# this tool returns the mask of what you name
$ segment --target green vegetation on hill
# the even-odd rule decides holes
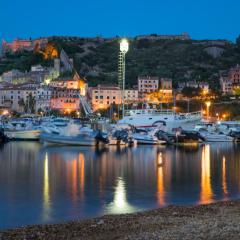
[[[126,74],[127,86],[131,86],[137,83],[137,75],[148,75],[172,78],[175,85],[179,82],[196,80],[199,81],[208,81],[212,88],[219,89],[218,80],[218,75],[220,70],[226,70],[240,62],[240,37],[236,44],[224,41],[201,41],[189,40],[185,41],[179,40],[152,40],[144,39],[140,40],[130,39],[130,49],[126,56]],[[87,78],[89,85],[96,85],[100,83],[117,83],[117,71],[119,43],[117,39],[105,41],[99,38],[60,37],[52,37],[48,39],[60,50],[62,47],[70,57],[74,59],[74,64],[80,75]],[[13,68],[23,70],[28,70],[32,64],[42,64],[49,65],[49,61],[45,62],[40,54],[24,52],[15,54],[9,54],[0,61],[0,74],[5,71]],[[216,53],[217,57],[213,55]]]
[[[49,66],[51,63],[51,61],[47,60],[44,59],[42,54],[25,51],[20,52],[12,53],[7,53],[4,57],[0,58],[0,75],[4,72],[9,71],[13,69],[17,69],[24,72],[24,71],[28,71],[30,70],[32,65],[41,64],[44,66]]]

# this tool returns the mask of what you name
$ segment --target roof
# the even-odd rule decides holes
[[[106,85],[102,84],[104,85],[99,85],[95,87],[91,87],[91,90],[120,90],[120,88],[118,86],[114,85],[110,86],[112,85]]]
[[[75,80],[71,77],[59,77],[57,78],[52,80],[51,82],[57,81],[55,82],[60,81],[77,81]]]

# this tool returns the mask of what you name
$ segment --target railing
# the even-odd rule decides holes
[[[90,106],[86,100],[84,96],[80,95],[80,100],[84,111],[86,115],[92,114],[93,112]]]
[[[200,116],[202,115],[201,111],[194,112],[188,113],[176,113],[175,111],[171,110],[161,110],[149,109],[145,109],[141,110],[137,109],[138,110],[126,110],[125,112],[125,116],[140,115],[145,115],[149,114],[154,115],[180,115],[187,117]]]

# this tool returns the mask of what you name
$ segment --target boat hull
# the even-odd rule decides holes
[[[11,140],[39,140],[41,132],[40,130],[5,130],[4,132],[8,139],[9,138]]]
[[[83,146],[94,146],[98,143],[97,142],[95,138],[87,137],[80,138],[78,137],[65,136],[49,134],[41,134],[40,137],[41,141],[45,143],[43,144],[60,145],[66,145]]]
[[[234,140],[235,139],[229,136],[220,136],[220,137],[215,135],[211,136],[212,135],[204,135],[206,136],[202,136],[204,137],[206,142],[233,142]]]

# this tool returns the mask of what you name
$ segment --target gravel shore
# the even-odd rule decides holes
[[[189,240],[198,239],[209,239],[219,240],[223,239],[240,240],[240,200],[235,201],[230,201],[214,203],[214,204],[194,206],[171,206],[164,208],[133,214],[104,216],[99,218],[64,223],[52,225],[41,225],[29,226],[22,228],[12,230],[0,231],[0,240],[10,239],[25,240],[52,240],[81,239],[88,240],[128,239],[132,239],[136,240],[141,239],[185,239]]]

